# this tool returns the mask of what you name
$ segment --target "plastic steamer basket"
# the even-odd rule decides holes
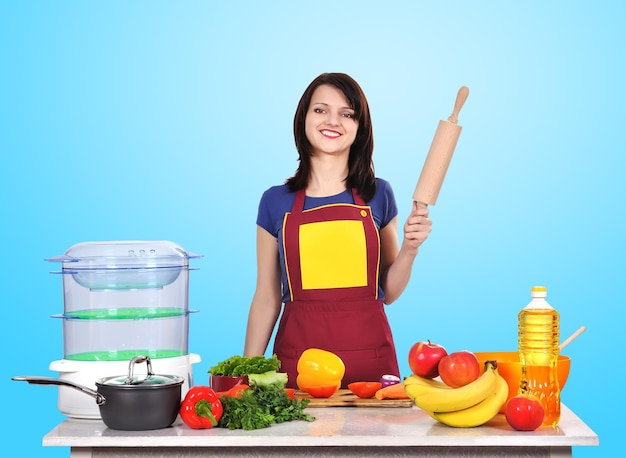
[[[182,398],[193,384],[192,365],[200,361],[200,355],[188,353],[189,314],[196,311],[188,309],[189,273],[189,260],[203,256],[188,252],[175,243],[167,241],[113,241],[109,242],[85,242],[74,245],[62,255],[45,260],[61,263],[62,269],[51,273],[62,275],[63,287],[64,313],[52,316],[63,320],[64,359],[51,362],[49,369],[60,373],[60,378],[96,389],[96,379],[127,373],[130,359],[138,355],[150,356],[155,373],[182,376],[185,380],[181,394]],[[58,408],[64,415],[76,418],[100,418],[99,408],[92,398],[70,387],[59,387]]]

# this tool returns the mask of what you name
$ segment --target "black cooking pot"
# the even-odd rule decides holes
[[[159,429],[170,426],[175,420],[180,410],[181,396],[181,389],[184,379],[174,375],[155,375],[152,371],[150,357],[141,355],[132,359],[129,364],[129,370],[127,375],[102,378],[96,381],[97,391],[70,381],[55,378],[23,376],[11,378],[18,381],[26,381],[32,384],[69,386],[94,397],[98,405],[103,422],[111,429],[137,431]],[[133,376],[134,365],[143,362],[147,363],[147,374],[143,376]]]

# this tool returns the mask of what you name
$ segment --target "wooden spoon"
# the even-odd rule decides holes
[[[586,326],[582,326],[569,337],[559,345],[559,350],[561,351],[575,339],[586,330]]]

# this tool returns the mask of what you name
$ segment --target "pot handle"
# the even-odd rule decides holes
[[[43,385],[55,385],[71,387],[91,396],[95,398],[97,405],[104,405],[107,399],[100,393],[92,389],[67,380],[59,379],[50,377],[28,376],[16,376],[11,379],[17,381],[25,381],[30,384]]]
[[[125,382],[126,385],[132,385],[141,384],[148,379],[154,375],[152,368],[150,357],[146,355],[139,355],[134,357],[133,357],[129,363],[128,372]],[[145,362],[146,362],[147,366],[147,372],[146,377],[142,380],[134,381],[133,371],[135,364],[139,364]]]

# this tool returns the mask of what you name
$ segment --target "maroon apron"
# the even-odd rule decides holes
[[[356,190],[352,191],[355,204],[335,204],[304,210],[305,191],[300,189],[296,194],[291,213],[286,213],[283,224],[283,240],[285,261],[291,300],[285,304],[275,339],[274,352],[281,362],[281,372],[288,373],[288,386],[296,387],[297,363],[302,352],[309,348],[320,348],[337,354],[344,362],[346,370],[341,387],[355,381],[378,381],[383,374],[400,375],[391,331],[384,309],[384,303],[378,298],[380,247],[379,235],[370,210]]]

